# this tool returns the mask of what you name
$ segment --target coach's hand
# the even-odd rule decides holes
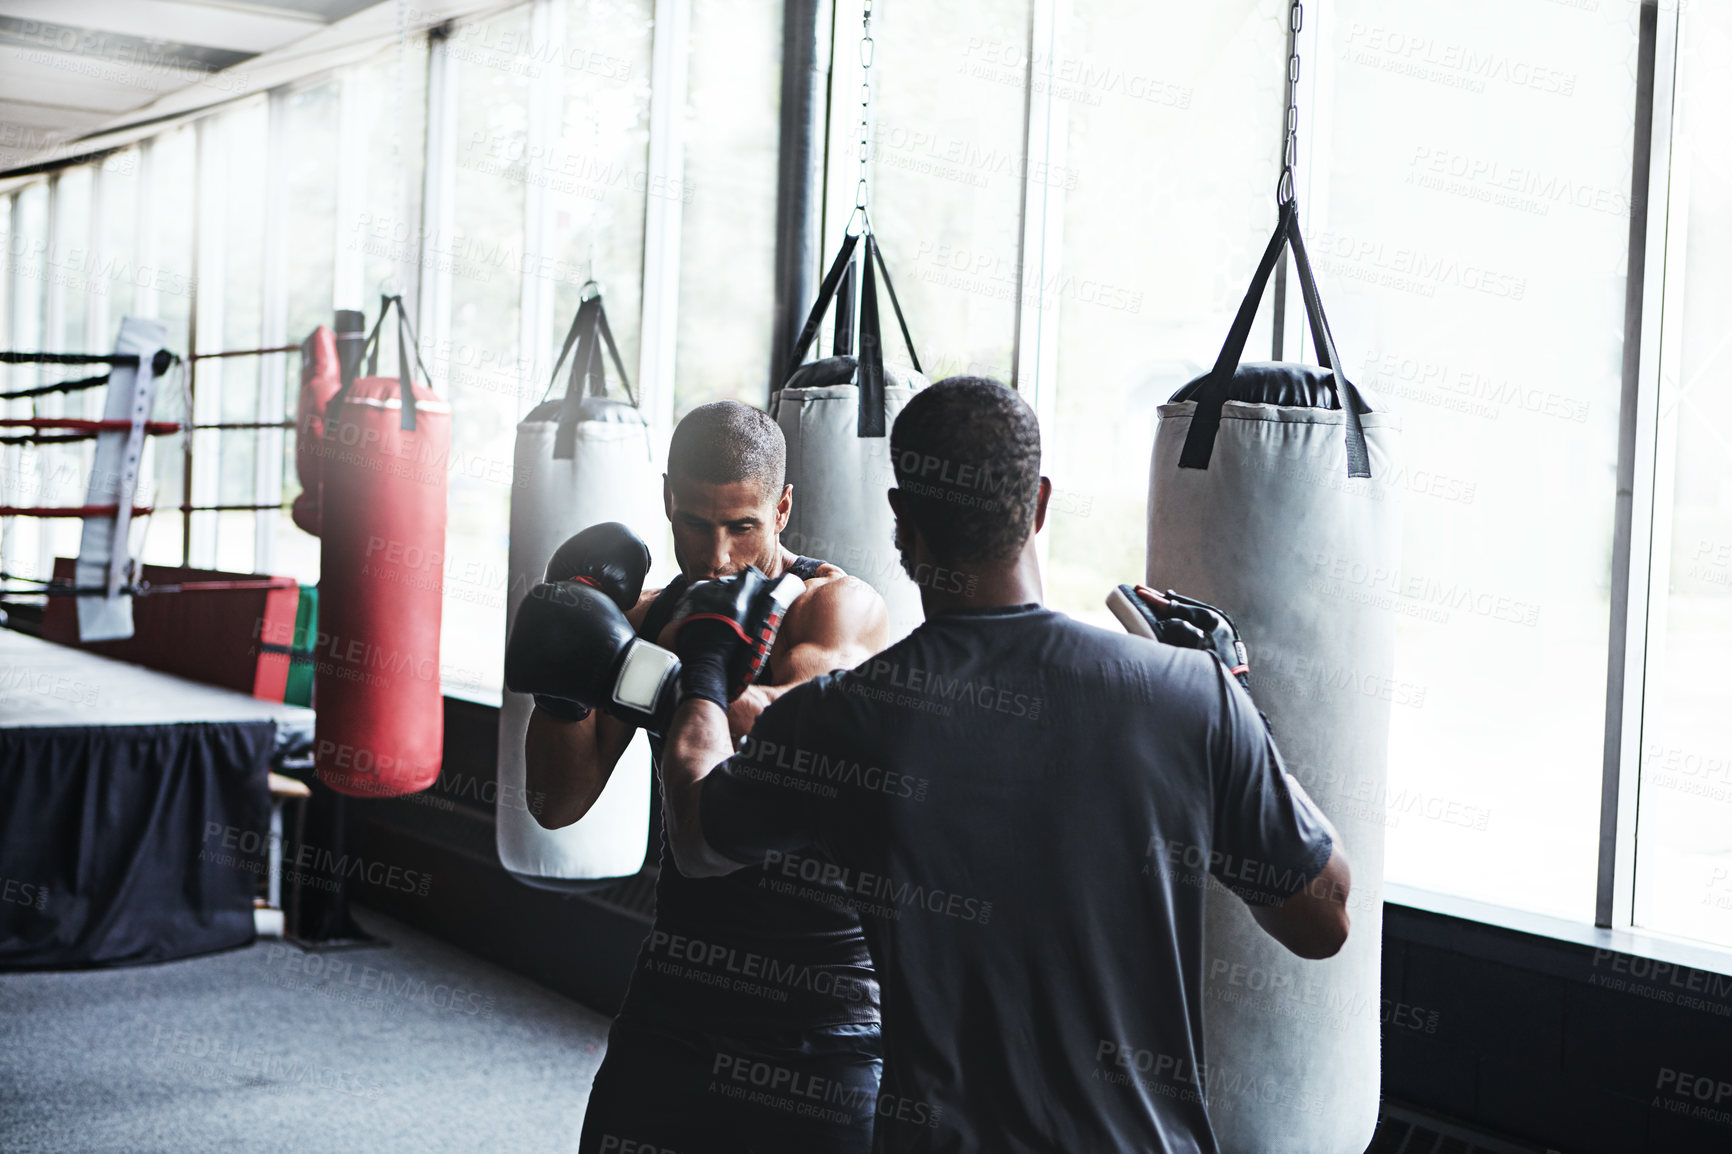
[[[1246,689],[1250,687],[1247,651],[1230,617],[1222,610],[1205,602],[1168,590],[1164,595],[1144,585],[1119,585],[1107,603],[1128,631],[1171,645],[1214,653]]]
[[[680,698],[701,697],[724,709],[756,679],[769,655],[786,609],[803,589],[803,582],[791,573],[773,581],[753,566],[731,577],[692,584],[674,613],[672,647],[680,659]]]

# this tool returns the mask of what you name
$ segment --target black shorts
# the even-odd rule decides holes
[[[741,1037],[711,1034],[617,1019],[610,1030],[606,1055],[595,1077],[582,1130],[579,1154],[870,1154],[881,1067],[879,1027],[873,1023]]]

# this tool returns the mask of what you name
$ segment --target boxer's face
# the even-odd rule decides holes
[[[753,565],[766,573],[772,572],[779,550],[779,534],[786,525],[791,507],[792,486],[784,485],[779,493],[755,480],[719,483],[694,480],[677,474],[664,475],[664,504],[672,527],[676,560],[688,581],[732,576]]]

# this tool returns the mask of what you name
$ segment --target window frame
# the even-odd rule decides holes
[[[1625,336],[1618,432],[1618,478],[1614,523],[1608,658],[1595,907],[1591,919],[1572,920],[1388,882],[1385,901],[1562,940],[1732,975],[1732,948],[1635,928],[1634,898],[1646,661],[1652,601],[1651,574],[1658,470],[1670,466],[1657,450],[1657,415],[1662,371],[1671,364],[1666,319],[1668,280],[1668,242],[1684,243],[1667,232],[1672,213],[1671,151],[1683,5],[1640,0],[1631,203],[1646,208],[1631,214],[1626,262]],[[1034,178],[1036,153],[1045,168],[1064,161],[1064,108],[1055,106],[1052,84],[1036,92],[1036,62],[1055,60],[1063,37],[1058,0],[1032,0],[1027,27],[1022,225],[1019,257],[1022,279],[1038,283],[1062,259],[1064,240],[1049,224],[1063,208],[1063,192]],[[1052,419],[1056,350],[1040,309],[1022,307],[1019,294],[1013,334],[1013,386],[1032,402],[1044,423]],[[1323,29],[1332,13],[1311,11],[1297,37],[1302,60],[1299,178],[1301,193],[1317,191],[1319,118]],[[1285,264],[1275,286],[1274,358],[1312,355],[1297,293],[1284,293]],[[855,0],[837,9],[831,30],[832,85],[848,92],[859,77],[851,49],[859,28],[859,3]],[[853,156],[855,128],[850,117],[833,113],[826,121],[825,172],[837,150]],[[833,204],[819,206],[826,240],[833,240],[841,211]],[[788,244],[800,222],[785,219],[780,244]],[[1302,218],[1315,197],[1300,196]],[[1039,546],[1043,567],[1048,558],[1044,539]],[[1270,116],[1285,116],[1285,106],[1270,109]]]

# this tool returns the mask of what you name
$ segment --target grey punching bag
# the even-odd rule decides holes
[[[582,301],[553,374],[569,354],[572,367],[565,397],[540,403],[519,423],[516,438],[509,541],[508,629],[526,592],[541,580],[549,558],[568,537],[598,522],[620,521],[648,540],[661,530],[660,484],[653,465],[649,428],[635,403],[607,398],[602,346],[604,342],[629,399],[631,390],[598,295]],[[576,823],[553,831],[542,827],[535,817],[544,799],[526,790],[524,744],[533,698],[505,690],[500,714],[495,844],[502,864],[520,880],[542,888],[572,891],[593,888],[595,882],[638,874],[645,860],[649,838],[651,771],[647,737],[636,733],[591,811]]]
[[[1380,1094],[1380,964],[1384,829],[1379,806],[1354,805],[1353,798],[1384,797],[1393,666],[1393,616],[1388,610],[1331,596],[1329,576],[1343,572],[1396,572],[1400,524],[1395,475],[1400,419],[1346,380],[1321,307],[1290,200],[1214,368],[1160,407],[1150,474],[1147,584],[1211,601],[1233,617],[1249,650],[1251,695],[1267,715],[1286,766],[1336,826],[1352,867],[1352,931],[1341,953],[1325,961],[1302,961],[1260,930],[1241,901],[1211,879],[1206,896],[1204,1050],[1209,1111],[1224,1154],[1362,1154],[1373,1136]],[[1289,363],[1239,364],[1264,285],[1290,242],[1322,370]]]
[[[829,561],[871,585],[886,601],[892,642],[909,633],[923,618],[918,589],[903,571],[894,544],[894,521],[885,493],[895,484],[889,455],[889,428],[915,391],[926,384],[888,274],[873,236],[866,232],[863,249],[858,357],[847,355],[853,329],[849,307],[859,235],[847,237],[825,279],[788,364],[797,367],[777,395],[774,411],[787,443],[787,476],[793,487],[792,511],[781,540],[795,552]],[[881,271],[915,370],[907,372],[883,363],[875,272]],[[831,299],[837,301],[836,355],[802,365]]]

